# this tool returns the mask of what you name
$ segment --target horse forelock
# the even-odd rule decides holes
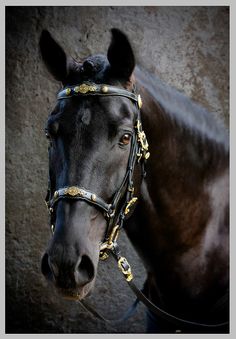
[[[81,83],[85,81],[93,82],[98,83],[103,83],[107,78],[107,74],[109,70],[109,63],[106,56],[101,54],[96,54],[98,55],[93,55],[81,60],[70,59],[68,63],[68,75],[65,81],[65,85],[72,85]]]

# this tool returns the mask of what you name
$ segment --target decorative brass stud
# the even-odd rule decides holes
[[[75,92],[78,93],[85,94],[89,92],[96,92],[97,88],[95,85],[90,85],[83,83],[85,84],[78,85],[80,86],[75,86],[74,89]]]
[[[91,196],[91,200],[95,202],[97,197],[95,196],[97,195],[93,194]]]
[[[135,204],[138,199],[137,197],[133,197],[127,204],[126,208],[125,209],[124,214],[127,215],[130,211],[130,207]]]
[[[52,223],[51,228],[52,233],[54,233],[55,228],[55,224],[54,226]]]
[[[49,208],[50,215],[52,212],[53,214],[53,208]]]
[[[141,147],[141,153],[137,154],[137,155],[139,158],[138,162],[143,156],[146,160],[149,158],[150,154],[148,151],[149,146],[148,143],[145,132],[142,129],[142,125],[140,121],[138,119],[137,122],[136,126],[137,130],[137,134],[138,142],[140,143]]]
[[[84,192],[82,190],[75,186],[71,186],[71,187],[66,188],[64,192],[64,194],[66,194],[72,196],[76,196],[78,195],[83,196],[84,194]]]
[[[59,192],[57,191],[55,191],[54,194],[54,198],[57,198],[59,196]]]
[[[70,95],[71,91],[71,88],[66,88],[66,95]]]
[[[101,87],[103,88],[101,89],[103,93],[107,93],[108,91],[108,86],[105,85]]]
[[[140,110],[142,106],[142,100],[140,95],[138,95],[138,106]]]

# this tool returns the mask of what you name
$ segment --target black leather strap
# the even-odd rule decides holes
[[[54,192],[54,194],[50,202],[50,207],[53,208],[56,203],[61,199],[86,200],[85,201],[100,208],[107,214],[110,216],[113,212],[111,204],[106,203],[103,199],[99,197],[94,193],[83,188],[81,188],[77,186],[70,186],[72,187],[68,187],[62,188]]]
[[[133,281],[129,281],[128,284],[129,286],[140,301],[150,310],[157,316],[158,316],[178,326],[190,326],[200,328],[198,327],[211,328],[216,328],[225,326],[229,324],[229,321],[216,324],[208,324],[191,321],[180,318],[173,315],[165,311],[152,303],[142,292],[142,291],[137,288]]]

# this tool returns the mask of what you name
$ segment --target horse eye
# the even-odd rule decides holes
[[[128,145],[131,139],[131,135],[127,133],[126,133],[121,137],[120,142],[122,145]]]

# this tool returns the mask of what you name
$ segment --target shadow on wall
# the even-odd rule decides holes
[[[96,320],[79,305],[60,299],[47,285],[40,272],[40,259],[50,237],[44,199],[47,186],[47,143],[44,136],[44,126],[47,116],[54,104],[58,85],[45,70],[38,52],[38,41],[42,29],[47,28],[67,50],[70,55],[76,58],[83,58],[93,53],[104,53],[107,49],[110,39],[109,28],[116,27],[127,33],[136,53],[136,60],[152,73],[159,75],[161,79],[183,91],[228,123],[228,87],[229,15],[227,7],[108,7],[6,7],[6,183],[7,187],[6,200],[6,333],[143,333],[145,329],[145,308],[140,306],[135,316],[119,326],[112,326]],[[115,267],[114,262],[101,263],[94,293],[90,298],[90,302],[107,316],[121,314],[135,299]],[[145,279],[143,266],[127,238],[123,235],[121,239],[123,252],[133,266],[137,282],[140,288]]]

